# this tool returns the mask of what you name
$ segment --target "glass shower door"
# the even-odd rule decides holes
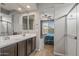
[[[77,42],[76,43],[77,39],[77,25],[76,21],[77,23],[76,18],[76,6],[69,14],[67,17],[67,46],[66,51],[67,49],[67,55],[70,56],[76,56],[77,54],[77,46],[76,48],[77,44],[76,46]]]
[[[54,55],[61,56],[65,55],[65,35],[64,37],[65,33],[65,28],[66,30],[65,25],[65,16],[60,18],[56,20],[55,21],[55,28],[54,33],[55,31],[54,38]]]

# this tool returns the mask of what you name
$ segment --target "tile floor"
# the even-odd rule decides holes
[[[54,48],[54,46],[52,45],[45,45],[44,49],[43,49],[39,51],[35,51],[29,56],[53,56]]]

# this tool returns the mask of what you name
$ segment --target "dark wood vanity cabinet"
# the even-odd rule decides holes
[[[35,37],[33,38],[32,39],[32,53],[36,48],[36,37]]]
[[[27,56],[31,54],[32,50],[32,39],[30,38],[31,39],[27,39],[26,42],[27,52],[26,56],[27,54]]]
[[[7,46],[3,48],[0,48],[0,56],[29,56],[36,48],[36,37],[32,37],[34,38],[30,38],[23,41],[21,41],[17,43]]]
[[[18,56],[29,56],[36,48],[36,37],[32,37],[34,38],[30,38],[24,41],[19,42],[18,45]]]
[[[18,56],[26,56],[27,51],[25,50],[27,50],[26,47],[26,40],[24,41],[22,41],[18,43]]]
[[[2,56],[17,56],[17,44],[13,44],[13,45],[8,46],[1,49],[2,51]]]
[[[0,56],[4,55],[3,54],[3,51],[1,47],[0,49]]]

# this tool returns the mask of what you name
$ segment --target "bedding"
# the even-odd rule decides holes
[[[45,37],[44,42],[45,40],[45,44],[54,44],[54,34],[52,33],[48,33]]]

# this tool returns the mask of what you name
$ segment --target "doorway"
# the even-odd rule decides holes
[[[42,41],[43,39],[44,48],[45,52],[47,49],[49,52],[50,53],[46,52],[50,55],[53,55],[54,47],[54,20],[41,20],[40,25],[41,23],[41,29],[40,27],[41,31],[40,33],[41,35],[40,34]]]

